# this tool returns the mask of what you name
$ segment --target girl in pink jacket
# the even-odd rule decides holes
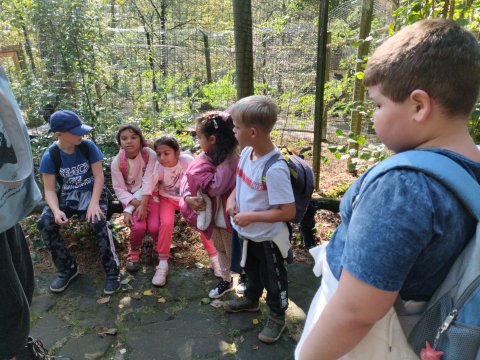
[[[154,181],[158,187],[160,224],[158,233],[157,250],[159,258],[159,263],[151,283],[156,286],[165,286],[168,272],[168,261],[170,254],[170,250],[174,225],[175,211],[179,210],[180,190],[180,185],[188,165],[193,161],[193,157],[189,154],[180,152],[180,147],[176,139],[170,135],[164,135],[155,141],[154,146],[158,161],[155,166],[154,171]],[[211,261],[211,265],[215,273],[220,273],[218,257],[215,248],[210,240],[200,233],[202,242],[210,257]]]
[[[148,231],[154,240],[158,238],[159,220],[159,210],[158,197],[152,195],[154,187],[153,172],[156,159],[156,154],[152,149],[148,148],[140,128],[132,124],[125,124],[120,126],[117,135],[117,141],[120,147],[120,151],[113,159],[111,165],[112,183],[115,193],[124,207],[123,217],[126,224],[131,227],[129,249],[126,266],[128,271],[138,271],[140,267],[140,252],[145,232]]]
[[[216,249],[221,269],[222,279],[209,293],[210,298],[217,298],[234,289],[230,271],[231,255],[231,236],[232,230],[228,216],[225,211],[227,198],[235,187],[237,165],[239,158],[237,150],[238,144],[233,132],[233,122],[228,112],[210,113],[200,117],[196,121],[196,131],[199,143],[204,152],[195,159],[189,166],[182,184],[182,199],[180,203],[180,211],[189,223],[201,230],[208,237],[212,239]]]

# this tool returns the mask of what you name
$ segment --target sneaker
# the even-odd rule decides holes
[[[236,288],[236,292],[239,294],[244,294],[248,284],[248,279],[247,274],[241,274],[239,277],[238,283]]]
[[[40,340],[31,337],[27,337],[27,342],[24,348],[16,357],[17,360],[71,360],[70,358],[59,356],[50,356],[47,350],[44,346]]]
[[[224,304],[224,310],[227,312],[233,313],[246,311],[250,312],[254,312],[259,311],[259,301],[255,302],[244,296],[233,300],[226,301]]]
[[[126,269],[131,272],[138,272],[136,271],[140,270],[140,262],[138,261],[133,261],[127,260],[126,265]]]
[[[209,297],[213,299],[217,299],[221,297],[226,293],[234,290],[233,285],[233,281],[226,281],[222,279],[209,293]]]
[[[104,289],[104,293],[108,295],[110,295],[117,291],[121,287],[120,276],[119,274],[110,274],[112,275],[107,275],[105,282]]]
[[[219,261],[217,255],[214,256],[210,258],[210,262],[211,268],[213,272],[215,277],[222,278],[222,273]]]
[[[73,279],[78,276],[79,272],[78,266],[75,263],[70,269],[70,270],[64,273],[59,273],[56,278],[52,281],[50,285],[50,289],[52,292],[59,293],[64,291],[68,286]]]
[[[152,279],[152,284],[155,286],[164,286],[166,283],[166,279],[168,272],[168,265],[166,266],[167,267],[158,265],[156,268],[156,271]]]
[[[277,341],[280,337],[282,333],[286,326],[285,320],[285,316],[272,313],[271,312],[267,319],[267,322],[265,326],[258,336],[259,340],[265,343],[273,343]]]

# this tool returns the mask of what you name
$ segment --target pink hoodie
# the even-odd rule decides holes
[[[184,198],[187,196],[195,196],[198,190],[200,190],[211,198],[212,202],[212,222],[208,228],[203,233],[209,238],[213,232],[215,215],[217,208],[217,196],[221,197],[225,222],[228,232],[232,231],[229,218],[225,211],[227,198],[235,187],[236,176],[235,176],[239,158],[238,154],[232,155],[216,167],[214,166],[206,155],[202,152],[188,167],[186,173],[182,181],[181,187],[180,212],[189,224],[196,227],[197,221],[197,214],[185,203]]]

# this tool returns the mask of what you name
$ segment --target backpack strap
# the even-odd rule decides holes
[[[460,165],[448,157],[444,155],[430,151],[422,150],[410,150],[394,155],[379,163],[366,173],[361,186],[360,194],[378,177],[393,169],[400,168],[420,171],[434,178],[448,188],[464,205],[475,218],[480,222],[480,185],[474,177],[470,174]]]
[[[63,182],[62,182],[60,174],[61,160],[60,154],[60,150],[57,144],[55,143],[50,147],[49,148],[49,154],[55,168],[55,172],[56,180],[60,185],[61,186]]]
[[[124,149],[120,149],[118,159],[118,165],[123,177],[126,183],[129,175],[129,164],[126,157],[126,153]],[[143,160],[144,162],[143,172],[145,172],[146,167],[148,163],[150,154],[147,147],[143,147],[140,152]]]
[[[282,153],[275,153],[269,158],[265,164],[265,165],[262,172],[262,184],[266,186],[266,174],[272,165],[278,161],[286,161]]]

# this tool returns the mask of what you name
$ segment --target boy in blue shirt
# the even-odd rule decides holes
[[[340,210],[342,221],[326,248],[312,250],[317,260],[322,262],[322,284],[310,307],[304,331],[295,353],[296,359],[336,359],[344,356],[348,359],[410,359],[416,357],[400,335],[395,342],[392,326],[395,312],[392,306],[399,295],[405,305],[428,301],[446,276],[451,266],[475,231],[476,221],[451,191],[437,181],[422,172],[405,169],[394,169],[380,176],[358,198],[364,175],[353,184],[342,199]],[[403,29],[384,42],[369,59],[364,76],[364,82],[375,105],[374,124],[377,135],[388,148],[397,153],[412,149],[436,152],[451,158],[465,168],[475,179],[480,180],[480,153],[468,133],[468,116],[478,98],[480,83],[480,47],[474,36],[451,20],[435,19],[420,21]],[[403,335],[402,330],[397,328],[397,334]]]
[[[104,179],[102,163],[103,154],[93,142],[81,138],[93,128],[84,124],[74,112],[67,110],[60,110],[51,115],[49,120],[50,132],[54,132],[58,140],[46,150],[41,160],[40,169],[43,181],[45,196],[47,203],[39,219],[37,224],[43,240],[51,255],[59,274],[50,284],[50,291],[55,292],[62,292],[79,273],[78,266],[66,246],[63,237],[59,234],[60,226],[66,224],[71,216],[75,214],[87,220],[98,242],[101,258],[106,275],[104,294],[111,294],[120,288],[119,263],[116,253],[111,232],[108,227],[106,217],[108,205],[107,193],[104,187]],[[60,158],[60,167],[58,170],[52,156],[54,147]],[[57,196],[56,187],[56,180],[61,181],[61,189]]]
[[[224,308],[226,312],[259,311],[259,300],[265,288],[267,292],[266,302],[270,310],[266,325],[259,335],[259,339],[266,343],[273,343],[279,339],[285,327],[285,312],[288,306],[288,289],[287,272],[283,263],[289,248],[289,232],[285,222],[295,218],[295,205],[288,167],[284,161],[278,161],[270,167],[266,174],[266,179],[262,180],[262,174],[266,161],[280,152],[270,139],[270,133],[277,119],[277,110],[275,104],[266,96],[250,96],[240,100],[230,108],[234,126],[234,133],[240,145],[244,147],[237,169],[236,187],[227,203],[227,212],[232,218],[233,225],[243,243],[243,252],[246,258],[242,259],[248,279],[244,297],[225,302]]]

